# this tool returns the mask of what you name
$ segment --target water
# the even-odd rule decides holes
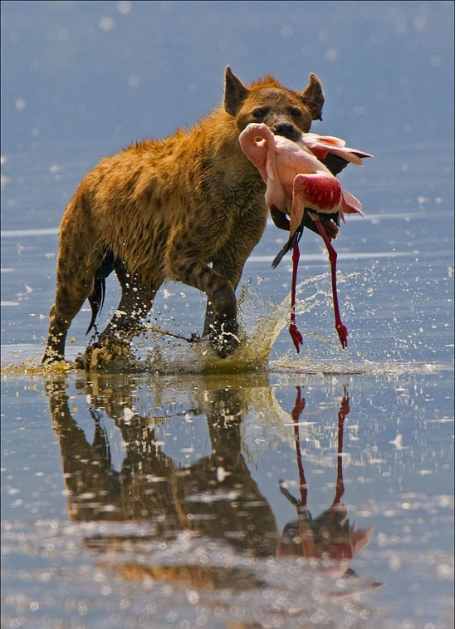
[[[2,628],[190,628],[348,627],[445,629],[454,625],[454,297],[453,2],[313,3],[255,3],[5,2],[2,11]],[[246,265],[239,292],[244,346],[225,362],[215,358],[207,347],[184,340],[201,332],[205,302],[199,292],[177,283],[162,288],[150,317],[150,331],[135,342],[135,369],[118,368],[116,373],[86,373],[74,368],[74,358],[85,349],[88,303],[71,326],[67,369],[39,366],[54,292],[58,226],[63,209],[80,179],[98,159],[146,135],[162,136],[208,112],[221,98],[223,70],[228,63],[245,82],[269,71],[292,88],[302,89],[311,70],[321,76],[325,89],[324,121],[312,130],[344,136],[351,145],[375,154],[362,170],[348,167],[341,176],[344,187],[363,201],[366,217],[348,219],[336,241],[340,309],[349,333],[347,350],[342,350],[334,329],[328,260],[320,238],[307,231],[301,242],[297,322],[305,341],[298,356],[287,332],[291,266],[289,256],[273,271],[269,264],[284,242],[282,234],[271,223]],[[120,292],[110,280],[102,320],[115,310]]]

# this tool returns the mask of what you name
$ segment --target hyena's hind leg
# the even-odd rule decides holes
[[[146,283],[141,281],[136,274],[130,274],[122,263],[115,265],[115,271],[121,286],[121,298],[117,309],[114,315],[99,337],[99,343],[105,345],[116,346],[114,345],[128,346],[132,339],[141,332],[142,326],[142,322],[150,310],[156,294],[162,282],[158,280],[155,285]]]
[[[66,336],[72,321],[78,313],[85,301],[92,294],[97,267],[100,265],[100,260],[94,259],[89,262],[80,255],[76,253],[77,247],[67,250],[61,244],[57,269],[57,281],[55,302],[50,311],[50,321],[46,347],[42,360],[42,364],[50,364],[64,360]]]

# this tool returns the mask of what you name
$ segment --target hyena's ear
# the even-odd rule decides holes
[[[225,82],[224,103],[225,109],[231,116],[236,116],[239,110],[249,93],[249,91],[236,76],[228,66],[225,72]]]
[[[310,110],[313,120],[322,120],[322,110],[324,102],[324,97],[321,82],[315,74],[311,73],[309,83],[308,85],[301,94],[301,98],[303,102]]]

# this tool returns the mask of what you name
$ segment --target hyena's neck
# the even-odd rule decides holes
[[[194,203],[200,205],[209,201],[218,208],[223,207],[230,212],[234,206],[248,213],[252,208],[252,204],[264,206],[265,186],[258,171],[242,152],[239,142],[239,131],[234,118],[225,112],[223,108],[219,108],[198,123],[186,130],[181,129],[164,141],[158,141],[163,158],[159,167],[154,163],[155,170],[166,185],[176,185],[176,181],[180,182],[179,187],[183,190],[193,190],[191,198],[186,197],[186,203]]]
[[[253,165],[246,157],[240,147],[239,138],[240,131],[234,118],[225,111],[222,106],[207,117],[202,120],[195,131],[198,139],[196,144],[201,146],[200,140],[204,138],[206,156],[210,156],[210,166],[213,170],[213,175],[232,188],[237,183],[238,187],[243,189],[248,188],[254,194],[261,192],[264,196],[265,187],[258,170]]]
[[[215,151],[222,154],[229,153],[242,154],[240,147],[239,138],[240,131],[236,124],[236,120],[224,110],[221,106],[203,119],[198,126],[198,130],[206,138],[208,142]]]

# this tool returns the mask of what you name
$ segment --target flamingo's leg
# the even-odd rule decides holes
[[[299,244],[297,243],[293,246],[292,263],[293,264],[292,271],[291,302],[291,313],[290,318],[291,322],[289,328],[289,332],[298,354],[300,350],[300,347],[303,343],[303,338],[297,327],[295,320],[296,289],[297,275],[297,271],[300,257]]]
[[[336,279],[336,266],[337,254],[333,247],[319,218],[314,218],[315,224],[323,240],[328,251],[331,269],[332,288],[335,320],[335,327],[337,331],[343,348],[347,348],[347,340],[348,334],[346,326],[343,323],[341,319],[338,301]]]
[[[295,441],[298,469],[299,473],[300,485],[299,487],[301,496],[301,507],[307,508],[307,486],[302,459],[300,443],[299,422],[300,417],[305,407],[305,399],[301,397],[301,387],[297,386],[297,395],[294,408],[292,412],[292,417],[295,424]]]
[[[350,412],[349,396],[347,387],[344,384],[343,393],[343,399],[342,399],[338,415],[338,448],[337,471],[336,491],[333,506],[336,506],[341,504],[342,497],[345,491],[343,476],[343,444],[344,422]]]

